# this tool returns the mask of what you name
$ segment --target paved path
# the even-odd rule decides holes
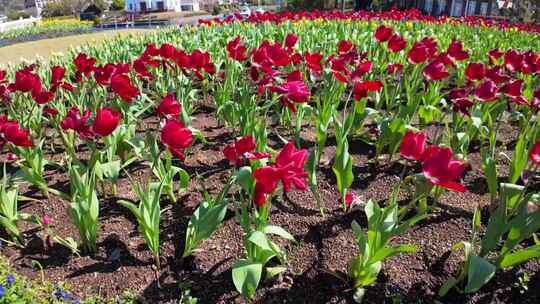
[[[115,37],[119,35],[138,34],[152,31],[149,29],[126,29],[122,30],[115,30],[63,37],[51,39],[46,39],[30,42],[16,44],[0,48],[0,65],[15,64],[28,60],[33,60],[38,56],[46,60],[56,53],[64,53],[72,47],[89,42],[95,42]]]

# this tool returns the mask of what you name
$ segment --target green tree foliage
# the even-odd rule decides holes
[[[123,10],[125,5],[125,1],[123,0],[113,0],[111,6],[110,10]]]

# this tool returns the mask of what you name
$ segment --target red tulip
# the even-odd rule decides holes
[[[291,108],[291,110],[296,111],[295,103],[304,103],[308,102],[310,96],[310,92],[308,87],[303,80],[293,80],[295,81],[286,80],[288,81],[281,85],[274,85],[270,87],[270,91],[284,95],[282,100],[285,104],[287,106]]]
[[[467,189],[461,183],[456,182],[462,175],[466,168],[466,166],[460,161],[456,160],[452,160],[453,154],[451,148],[443,148],[436,146],[430,146],[425,153],[425,158],[422,165],[423,174],[433,184],[452,190],[460,192],[463,192]]]
[[[74,59],[74,63],[76,67],[76,81],[79,82],[82,80],[82,76],[88,76],[93,72],[96,61],[96,59],[92,58],[87,55],[83,53],[81,53],[77,55],[78,56]]]
[[[428,50],[424,44],[420,42],[415,42],[413,46],[409,52],[407,58],[409,63],[413,64],[417,64],[422,63],[427,60],[428,56]]]
[[[345,204],[347,207],[351,206],[353,202],[354,202],[357,197],[355,193],[350,191],[348,191],[345,196]]]
[[[510,49],[505,53],[504,58],[504,64],[507,69],[512,72],[516,72],[520,70],[523,62],[523,55],[516,51],[512,49]]]
[[[89,119],[91,114],[90,110],[85,111],[81,117],[80,110],[76,107],[72,107],[68,112],[65,118],[61,121],[60,125],[62,129],[67,130],[73,130],[78,133],[81,138],[86,139],[92,137],[93,133],[90,131],[90,127],[87,123],[88,119]]]
[[[428,80],[433,81],[439,80],[445,78],[449,76],[449,72],[447,71],[446,67],[442,61],[438,60],[434,60],[426,66],[423,70],[423,74]]]
[[[8,82],[6,81],[7,71],[4,70],[0,70],[0,84]]]
[[[496,83],[496,84],[500,84],[510,80],[510,77],[504,74],[503,74],[501,66],[495,66],[487,71],[486,76],[488,78]]]
[[[338,51],[338,53],[343,54],[348,52],[352,50],[354,46],[352,42],[347,40],[343,40],[339,42],[337,47]]]
[[[288,34],[285,39],[285,47],[293,49],[296,44],[298,40],[298,36],[297,36],[294,34]]]
[[[233,164],[240,167],[243,163],[243,158],[246,158],[250,160],[254,160],[266,158],[272,156],[268,153],[262,152],[253,152],[256,147],[255,139],[251,136],[245,136],[232,144],[228,145],[224,148],[223,152],[226,158]]]
[[[534,166],[538,166],[540,163],[540,140],[538,140],[532,147],[529,154],[529,158],[531,162],[532,162]]]
[[[256,181],[254,196],[254,203],[258,206],[263,206],[266,202],[266,195],[271,194],[277,186],[278,181],[282,182],[284,191],[287,192],[291,190],[293,186],[299,190],[303,190],[307,189],[307,184],[305,180],[308,175],[304,169],[305,163],[308,155],[307,150],[297,150],[292,142],[289,142],[277,156],[275,166],[268,165],[263,167],[257,168],[253,174]]]
[[[387,73],[389,74],[400,73],[403,69],[404,68],[402,64],[395,63],[393,64],[388,64],[387,69]]]
[[[499,91],[510,97],[516,97],[521,96],[522,92],[523,80],[521,79],[517,79],[509,81],[505,86],[503,86]]]
[[[277,184],[280,178],[281,172],[280,170],[271,166],[258,167],[254,172],[253,175],[256,181],[253,200],[255,205],[260,207],[266,204],[266,195],[273,193],[277,186]]]
[[[452,100],[453,106],[453,111],[461,113],[467,116],[470,116],[470,111],[469,113],[470,108],[475,104],[468,98],[460,98]]]
[[[32,95],[37,104],[45,104],[53,100],[55,96],[55,94],[54,92],[46,91],[43,91],[39,92],[34,92]]]
[[[132,84],[130,79],[127,75],[121,74],[114,74],[111,79],[111,87],[112,91],[118,95],[126,102],[131,103],[133,99],[139,95],[139,91],[137,87]]]
[[[195,49],[192,53],[190,59],[190,66],[194,69],[199,70],[203,69],[206,73],[210,74],[214,74],[215,72],[215,67],[213,63],[211,62],[210,58],[210,54],[207,52],[203,52],[197,49]]]
[[[177,51],[177,49],[172,45],[167,43],[163,43],[159,49],[159,56],[160,56],[165,59],[173,59]]]
[[[368,97],[368,92],[379,92],[382,88],[382,83],[379,81],[363,81],[365,82],[360,82],[356,83],[353,90],[353,94],[356,101],[360,101],[363,97],[364,98]]]
[[[165,117],[176,116],[178,116],[182,111],[182,107],[180,103],[176,100],[175,95],[174,93],[169,93],[165,98],[164,97],[158,106],[157,111],[157,113]]]
[[[246,55],[247,50],[246,46],[242,45],[240,40],[240,36],[237,36],[236,38],[228,43],[226,48],[231,59],[239,61],[244,61],[248,59],[247,53]]]
[[[407,43],[405,39],[399,35],[394,33],[388,41],[388,47],[392,53],[393,52],[396,53],[404,49],[407,45]]]
[[[475,96],[478,100],[486,102],[492,101],[496,99],[497,95],[498,89],[496,85],[493,81],[489,80],[486,80],[476,88],[475,92]]]
[[[174,156],[180,158],[178,159],[184,160],[184,155],[183,150],[188,147],[192,144],[193,138],[191,130],[185,127],[181,122],[174,120],[167,120],[167,121],[161,132],[161,139],[163,143],[167,146],[169,150]]]
[[[405,135],[401,144],[400,149],[400,154],[405,158],[412,160],[421,161],[424,157],[425,151],[427,147],[425,133],[421,132],[416,133],[412,131],[408,131]]]
[[[481,80],[485,77],[486,73],[486,69],[484,65],[481,63],[470,62],[465,71],[465,75],[467,79],[473,81],[477,81]]]
[[[313,72],[313,73],[318,74],[322,71],[321,60],[322,62],[323,57],[324,56],[319,53],[311,53],[308,51],[306,51],[305,55],[306,67]]]
[[[51,68],[51,91],[55,91],[63,82],[63,80],[65,76],[65,69],[59,66],[55,66]]]
[[[32,147],[33,143],[29,136],[29,131],[21,128],[17,122],[6,122],[2,127],[2,132],[3,130],[5,140],[17,146],[22,147]]]
[[[41,92],[42,88],[41,80],[38,75],[34,74],[31,70],[21,70],[16,72],[15,77],[15,88],[16,90],[24,93],[29,92]]]
[[[121,113],[115,111],[109,108],[105,107],[106,108],[101,108],[96,111],[96,116],[94,122],[92,126],[92,131],[93,133],[103,137],[107,136],[113,133],[118,126],[121,119]]]
[[[419,42],[423,44],[427,51],[428,59],[432,59],[435,58],[438,52],[438,47],[439,49],[437,42],[431,37],[425,37]]]
[[[54,117],[54,116],[58,115],[58,110],[57,110],[54,108],[46,107],[42,109],[43,113],[47,114]]]
[[[449,46],[447,52],[449,56],[458,61],[461,61],[466,59],[469,58],[470,54],[468,51],[464,50],[463,46],[461,42],[457,40],[453,40]]]
[[[284,191],[286,192],[290,191],[292,184],[299,190],[304,190],[308,187],[304,179],[309,175],[304,171],[305,162],[308,156],[308,151],[304,149],[300,150],[296,149],[292,141],[286,145],[278,155],[276,159],[276,165],[280,172],[280,178],[283,184]]]
[[[499,59],[505,54],[502,52],[498,49],[493,49],[488,52],[489,57],[495,60]]]
[[[379,42],[385,42],[389,40],[392,37],[393,33],[393,29],[389,27],[383,26],[385,25],[380,25],[376,30],[374,34],[375,39]]]

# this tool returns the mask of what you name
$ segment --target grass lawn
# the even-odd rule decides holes
[[[17,64],[26,60],[32,61],[38,56],[46,60],[50,58],[54,53],[66,52],[70,48],[84,43],[103,40],[112,38],[118,35],[124,35],[142,33],[152,31],[147,29],[126,29],[124,30],[108,31],[63,37],[22,43],[0,48],[0,65]]]

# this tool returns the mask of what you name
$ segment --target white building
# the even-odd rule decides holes
[[[25,7],[28,11],[29,9],[33,15],[40,16],[43,9],[46,4],[56,1],[57,0],[25,0]]]
[[[125,11],[133,13],[136,12],[168,11],[174,11],[178,12],[183,11],[199,11],[200,7],[199,0],[125,0]]]

